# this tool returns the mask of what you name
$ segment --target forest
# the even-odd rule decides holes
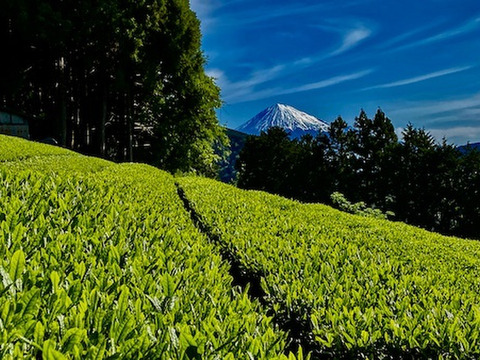
[[[332,122],[327,133],[314,137],[307,135],[298,140],[291,140],[286,131],[280,128],[272,128],[257,137],[249,136],[236,164],[238,172],[238,187],[262,190],[307,202],[319,202],[332,204],[331,195],[336,192],[343,194],[350,203],[362,202],[368,207],[389,213],[391,219],[401,221],[445,234],[480,239],[480,152],[473,148],[461,151],[444,139],[439,144],[427,130],[408,124],[403,131],[400,142],[391,121],[379,108],[372,120],[363,109],[355,119],[353,127],[349,127],[341,117]]]
[[[0,70],[0,108],[27,115],[31,119],[30,124],[32,139],[54,138],[60,145],[83,153],[100,156],[117,161],[137,161],[146,162],[171,171],[195,171],[211,175],[215,173],[218,156],[214,151],[216,146],[226,141],[223,128],[219,124],[214,110],[221,105],[219,89],[204,71],[205,58],[200,48],[201,42],[200,23],[187,0],[102,0],[98,1],[88,0],[4,0],[0,6],[0,42],[3,48]]]

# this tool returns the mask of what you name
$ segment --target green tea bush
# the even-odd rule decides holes
[[[265,302],[285,328],[290,328],[292,337],[312,350],[314,356],[332,358],[359,358],[380,359],[395,358],[478,359],[480,355],[480,246],[478,242],[442,236],[407,225],[369,217],[351,215],[320,204],[304,204],[261,192],[245,191],[207,179],[189,177],[178,179],[184,193],[199,218],[227,251],[240,261],[246,272],[260,275]]]
[[[0,162],[7,161],[21,160],[35,156],[69,155],[75,154],[74,152],[60,147],[29,141],[21,138],[3,135],[0,135]]]
[[[31,156],[18,155],[17,159],[29,159],[16,165],[0,166],[0,358],[87,359],[285,359],[285,334],[274,327],[257,302],[250,300],[246,292],[238,287],[233,287],[228,265],[217,253],[213,245],[193,224],[178,195],[172,176],[149,166],[132,164],[117,165],[70,154],[60,159],[55,148],[41,146],[43,156],[34,155],[32,143]],[[0,157],[6,158],[7,142],[16,147],[17,139],[0,137]]]

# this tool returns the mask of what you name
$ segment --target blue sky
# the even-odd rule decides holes
[[[380,106],[391,119],[399,132],[409,122],[418,127],[424,127],[440,140],[444,135],[452,143],[480,142],[480,0],[343,0],[327,1],[301,0],[297,1],[273,0],[191,0],[191,5],[202,22],[203,48],[208,60],[207,70],[221,88],[224,105],[218,112],[220,122],[234,128],[248,120],[263,109],[275,103],[286,103],[329,122],[341,115],[351,125],[362,107],[371,117]]]

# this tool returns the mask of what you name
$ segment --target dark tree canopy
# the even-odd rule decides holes
[[[102,155],[118,160],[141,160],[150,162],[169,170],[196,171],[211,174],[219,157],[214,153],[214,142],[225,142],[225,136],[217,121],[214,109],[220,106],[219,89],[204,71],[205,59],[200,49],[201,35],[199,21],[186,0],[70,0],[5,0],[0,7],[0,42],[3,46],[0,73],[0,106],[28,114],[36,119],[32,126],[32,132],[39,138],[52,136],[65,146],[88,153]]]

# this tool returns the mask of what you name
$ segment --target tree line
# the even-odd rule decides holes
[[[307,135],[298,140],[291,140],[288,133],[280,128],[272,128],[257,137],[252,136],[248,138],[236,164],[238,172],[238,187],[262,190],[305,201],[331,203],[331,193],[340,192],[351,202],[363,202],[374,209],[394,213],[394,219],[442,233],[480,239],[480,152],[473,149],[462,152],[444,140],[439,144],[428,131],[409,124],[403,131],[400,142],[391,121],[380,108],[372,119],[362,110],[351,128],[340,116],[331,123],[327,133],[321,133],[316,137]]]
[[[204,72],[205,58],[200,49],[201,35],[199,21],[186,0],[3,0],[0,6],[0,42],[2,46],[2,62],[0,68],[0,107],[19,111],[32,117],[31,134],[37,139],[53,137],[62,145],[81,152],[123,161],[145,161],[171,171],[197,171],[208,174],[214,173],[218,156],[215,151],[217,142],[225,142],[226,137],[216,118],[215,109],[221,105],[218,86]]]

